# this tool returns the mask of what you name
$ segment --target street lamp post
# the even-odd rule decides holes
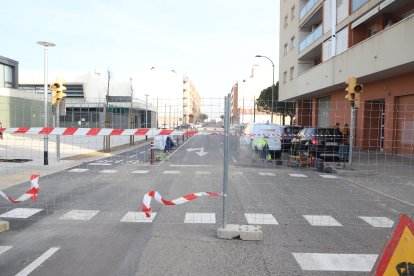
[[[148,96],[150,95],[146,94],[145,93],[146,100],[145,119],[145,128],[148,128],[147,122],[148,110]]]
[[[48,103],[47,99],[48,95],[48,47],[54,47],[55,45],[54,43],[43,41],[38,41],[37,44],[43,46],[44,48],[44,127],[47,128],[48,126]],[[48,165],[48,136],[46,133],[44,136],[44,165]]]
[[[267,59],[271,62],[273,71],[273,75],[272,88],[271,107],[271,123],[273,123],[273,114],[274,98],[274,69],[275,67],[273,62],[269,57],[260,55],[256,55],[256,57],[262,58],[266,58]]]

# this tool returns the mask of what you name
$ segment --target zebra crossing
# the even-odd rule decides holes
[[[329,215],[317,215],[310,214],[306,215],[302,215],[303,219],[311,226],[320,227],[340,227],[344,226],[340,221]],[[368,226],[367,224],[374,228],[390,228],[394,226],[394,221],[388,217],[372,216],[356,216],[355,218],[359,219],[362,225]],[[93,220],[94,217],[100,213],[100,210],[77,210],[70,210],[58,218],[60,220],[67,220],[88,221]],[[45,210],[44,209],[34,208],[16,208],[7,212],[0,214],[0,218],[17,219],[28,219]],[[248,224],[269,225],[279,225],[278,221],[272,214],[252,213],[245,213],[244,215]],[[203,223],[216,224],[216,213],[186,213],[183,223]],[[145,213],[132,211],[129,211],[118,221],[123,222],[153,222],[154,219],[158,213],[151,213],[151,218],[146,218]]]
[[[276,177],[282,175],[276,173],[270,172],[266,172],[258,171],[257,174],[263,177]],[[73,173],[84,173],[92,170],[88,168],[73,168],[66,171]],[[202,171],[194,171],[195,175],[200,176],[206,176],[213,175],[215,172],[204,170]],[[113,169],[104,169],[98,171],[99,173],[110,174],[114,174],[120,172],[119,170]],[[160,173],[165,174],[177,175],[182,172],[178,170],[165,170]],[[308,178],[309,176],[302,174],[288,173],[289,177],[294,178]],[[137,174],[146,174],[150,173],[150,170],[133,170],[128,173]],[[319,174],[319,177],[326,179],[334,179],[338,178],[337,176],[328,174]],[[242,176],[246,174],[240,171],[231,172],[232,175],[237,176]],[[94,169],[93,172],[97,172]]]

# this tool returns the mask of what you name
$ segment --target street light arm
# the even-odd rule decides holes
[[[260,57],[268,59],[271,63],[274,68],[274,63],[273,62],[269,57],[260,55],[259,55],[254,56],[260,58]]]

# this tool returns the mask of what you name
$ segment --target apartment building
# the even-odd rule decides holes
[[[296,123],[302,125],[329,126],[339,122],[342,126],[350,121],[351,105],[344,99],[346,86],[345,81],[351,77],[356,77],[363,88],[361,95],[361,106],[356,112],[356,127],[355,146],[361,149],[400,154],[414,154],[414,50],[414,0],[280,0],[280,50],[279,101],[296,101]]]

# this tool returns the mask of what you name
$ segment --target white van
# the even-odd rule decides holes
[[[255,139],[261,138],[265,138],[268,143],[270,153],[276,158],[280,158],[282,150],[281,146],[282,146],[281,140],[282,136],[283,130],[282,126],[276,124],[266,123],[248,123],[244,129],[241,137],[240,142],[242,146],[250,146],[253,150],[253,143]]]
[[[165,148],[165,146],[168,135],[158,135],[154,137],[154,143],[153,145],[155,150],[164,150]]]

